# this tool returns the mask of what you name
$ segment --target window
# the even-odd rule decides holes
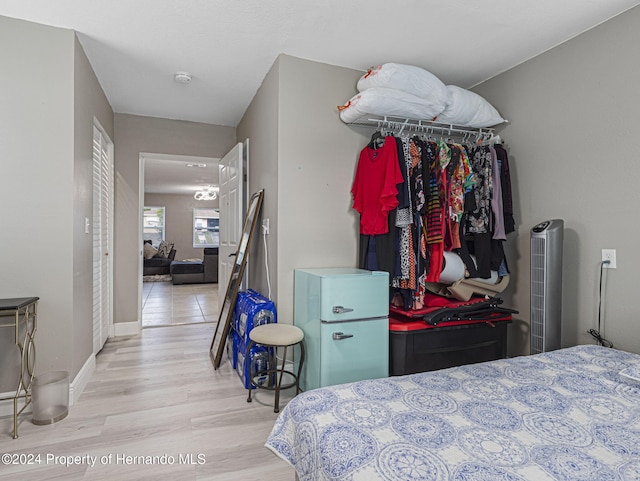
[[[165,207],[149,206],[145,206],[143,213],[143,240],[151,240],[153,245],[157,247],[165,238]]]
[[[193,224],[194,228],[193,243],[193,248],[215,247],[219,247],[219,210],[211,208],[194,208],[194,220]]]

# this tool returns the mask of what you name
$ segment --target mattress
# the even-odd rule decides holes
[[[640,384],[633,378],[619,373],[637,372],[640,355],[592,345],[585,345],[544,353],[463,366],[431,372],[351,383],[312,390],[298,395],[282,410],[265,445],[294,468],[300,481],[317,480],[542,481],[554,480],[573,481],[640,481]]]

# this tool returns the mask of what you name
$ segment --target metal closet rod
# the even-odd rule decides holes
[[[491,128],[473,128],[441,123],[433,121],[414,119],[384,116],[380,118],[372,118],[359,120],[351,123],[353,125],[358,125],[375,127],[388,130],[397,131],[399,135],[405,130],[415,131],[417,132],[450,135],[461,135],[486,140],[493,138],[495,129]]]

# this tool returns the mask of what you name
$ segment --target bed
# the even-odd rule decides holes
[[[550,352],[403,376],[357,382],[312,390],[298,395],[281,411],[265,446],[293,466],[300,480],[521,481],[607,481],[611,480],[640,481],[640,383],[632,379],[640,369],[640,355],[593,345],[583,345]]]

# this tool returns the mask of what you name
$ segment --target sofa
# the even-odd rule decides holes
[[[218,248],[204,248],[204,259],[201,261],[175,261],[171,263],[170,270],[173,285],[200,283],[218,283]]]
[[[176,249],[171,248],[167,257],[156,255],[150,258],[145,257],[143,261],[143,276],[162,275],[170,274],[170,264],[174,261],[176,253]],[[144,244],[151,245],[151,241],[144,240]]]

